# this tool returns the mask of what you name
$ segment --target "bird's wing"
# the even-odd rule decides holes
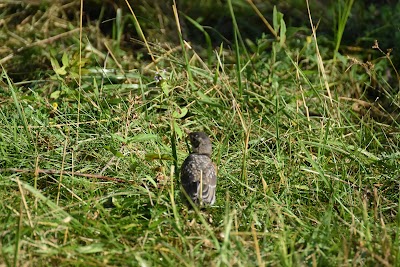
[[[202,201],[210,205],[214,204],[215,200],[216,185],[217,181],[216,170],[214,164],[210,161],[205,167],[201,173],[201,177],[200,181],[203,181],[198,183],[198,193],[199,195],[201,191]]]
[[[181,182],[182,186],[186,192],[193,201],[197,201],[197,191],[198,191],[197,187],[199,180],[199,174],[200,172],[199,167],[195,159],[195,158],[190,155],[186,158],[186,159],[182,165],[181,170]]]
[[[212,205],[215,201],[215,195],[217,179],[216,173],[216,169],[210,158],[204,155],[189,155],[186,159],[182,165],[181,170],[181,183],[183,187],[186,192],[191,198],[195,203],[198,199],[198,195],[202,195],[201,201],[208,204]]]

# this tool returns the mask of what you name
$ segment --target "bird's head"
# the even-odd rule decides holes
[[[192,153],[198,154],[202,154],[206,155],[210,157],[212,152],[212,146],[211,141],[205,132],[190,132],[188,136],[192,146]]]

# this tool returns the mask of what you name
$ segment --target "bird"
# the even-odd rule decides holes
[[[192,132],[187,135],[192,147],[192,151],[182,164],[181,169],[181,184],[184,190],[194,203],[198,204],[201,206],[214,204],[216,199],[217,171],[215,166],[211,159],[212,149],[212,144],[210,139],[206,133],[202,132]]]

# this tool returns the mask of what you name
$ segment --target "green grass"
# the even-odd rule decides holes
[[[79,39],[77,34],[49,42],[48,47],[36,46],[27,59],[18,54],[2,62],[2,79],[0,83],[0,192],[2,199],[0,206],[0,264],[8,266],[343,266],[396,266],[400,264],[399,169],[398,98],[384,73],[395,70],[389,56],[372,60],[375,70],[360,61],[342,56],[322,38],[318,39],[318,50],[309,32],[285,26],[282,16],[274,25],[280,38],[267,34],[256,42],[244,40],[240,32],[240,22],[235,19],[235,0],[230,5],[235,37],[233,50],[223,43],[212,54],[193,43],[190,50],[177,30],[169,33],[178,41],[167,45],[155,42],[153,36],[146,36],[149,46],[132,53],[131,43],[122,43],[124,32],[133,20],[118,18],[112,28],[114,38],[93,39],[102,34],[91,24],[84,28],[82,63],[79,59]],[[206,131],[213,140],[213,159],[218,167],[217,204],[202,210],[187,208],[180,193],[179,167],[188,153],[185,131]],[[385,102],[374,101],[369,98],[365,85],[378,89]],[[60,6],[54,5],[52,15],[67,23]],[[34,14],[48,21],[50,12],[48,5]],[[36,71],[26,73],[26,79],[21,79],[27,61],[36,66]],[[192,21],[205,37],[208,47],[210,42],[202,24]],[[158,62],[156,67],[146,55],[149,50]],[[99,42],[106,39],[113,55]],[[82,73],[80,91],[78,84],[79,65]],[[156,74],[164,78],[158,83],[153,79]],[[12,35],[23,35],[30,27]],[[328,98],[327,85],[333,95]],[[80,28],[69,21],[69,27]],[[6,21],[11,15],[5,12]]]

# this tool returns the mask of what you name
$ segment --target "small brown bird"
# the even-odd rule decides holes
[[[188,136],[192,146],[192,152],[184,161],[181,168],[181,183],[184,189],[193,202],[202,205],[204,204],[213,205],[215,201],[215,197],[217,178],[216,168],[211,159],[212,145],[210,140],[206,133],[202,132],[191,132]]]

